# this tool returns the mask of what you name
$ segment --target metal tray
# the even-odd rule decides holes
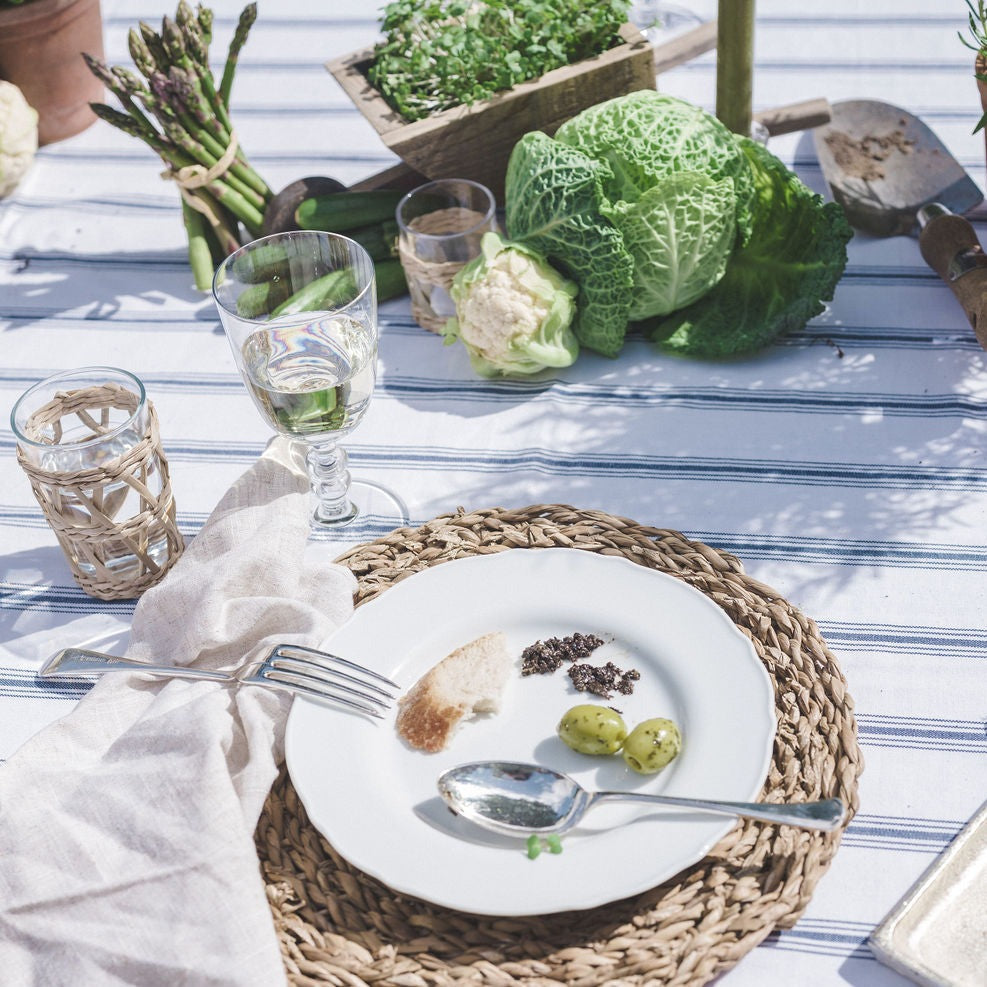
[[[987,801],[870,936],[870,945],[880,961],[924,987],[983,987],[987,980],[987,806]]]

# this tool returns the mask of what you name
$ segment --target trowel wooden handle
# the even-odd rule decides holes
[[[920,249],[923,257],[929,265],[949,286],[962,307],[982,347],[987,350],[987,259],[972,225],[963,217],[944,210],[938,211],[922,227],[919,238]]]
[[[772,137],[814,128],[831,122],[831,106],[826,98],[816,98],[796,103],[788,104],[760,111],[753,114],[753,118],[763,125]]]

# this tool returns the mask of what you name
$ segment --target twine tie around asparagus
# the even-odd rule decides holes
[[[236,130],[231,130],[227,148],[219,159],[210,168],[200,164],[191,164],[176,168],[172,167],[161,172],[161,177],[166,180],[172,180],[177,183],[183,200],[192,208],[204,215],[213,227],[219,226],[222,221],[215,211],[199,196],[194,194],[195,190],[204,188],[226,175],[236,158],[239,146]]]

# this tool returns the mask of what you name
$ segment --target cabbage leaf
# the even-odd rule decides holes
[[[751,240],[746,247],[738,248],[730,260],[725,275],[712,290],[695,303],[664,318],[651,333],[665,350],[689,356],[720,358],[751,352],[766,346],[785,333],[796,330],[824,310],[824,301],[830,301],[847,262],[846,246],[853,233],[840,206],[811,191],[779,159],[759,143],[745,138],[737,138],[755,177],[756,192]]]
[[[603,210],[621,231],[634,265],[634,282],[628,317],[633,321],[670,313],[699,299],[724,275],[736,238],[735,207],[736,200],[731,179],[714,180],[702,174],[680,171],[646,190],[633,204],[622,200]]]
[[[668,175],[685,172],[699,173],[717,181],[728,177],[733,183],[736,205],[737,228],[744,243],[748,241],[751,227],[750,210],[754,197],[754,183],[747,160],[737,144],[734,134],[713,115],[686,101],[652,90],[640,90],[591,106],[561,125],[554,136],[556,140],[580,150],[589,157],[608,164],[611,176],[604,183],[604,193],[612,203],[620,200],[634,202]]]
[[[505,220],[508,237],[542,254],[579,285],[578,308],[573,329],[579,342],[607,356],[616,356],[622,347],[628,321],[634,264],[619,231],[604,215],[603,181],[611,175],[608,166],[535,130],[523,136],[512,151],[505,179]]]

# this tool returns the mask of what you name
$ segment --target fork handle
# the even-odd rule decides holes
[[[90,676],[95,677],[111,671],[129,671],[161,677],[231,682],[234,678],[226,673],[196,668],[146,663],[80,648],[67,648],[53,655],[38,673],[41,678],[49,678]]]

